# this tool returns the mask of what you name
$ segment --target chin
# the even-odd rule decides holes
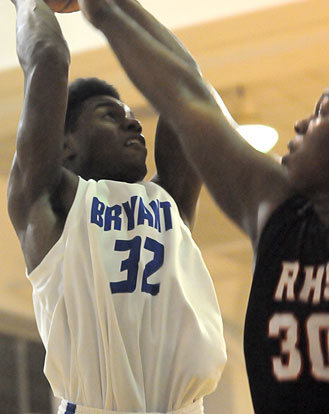
[[[110,180],[123,182],[130,183],[134,183],[142,181],[145,177],[147,173],[147,168],[145,164],[143,165],[135,166],[130,166],[125,168],[125,171],[117,171],[113,174],[107,174],[107,176],[102,178],[105,179],[110,179]]]
[[[311,197],[314,192],[315,188],[314,183],[313,184],[308,182],[305,178],[297,177],[293,177],[290,181],[291,188],[297,193],[307,198]]]
[[[129,183],[135,183],[143,180],[145,177],[147,173],[147,169],[145,165],[143,168],[136,169],[132,169],[128,172],[129,173],[124,175],[123,180],[119,180]]]
[[[109,180],[130,183],[135,183],[143,180],[147,173],[147,168],[145,164],[139,165],[122,165],[122,169],[105,169],[102,171],[80,171],[76,173],[86,180],[90,179],[94,179],[96,181],[105,180]]]

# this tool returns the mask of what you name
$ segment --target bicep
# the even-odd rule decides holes
[[[10,219],[17,234],[19,238],[21,233],[25,230],[26,226],[26,217],[24,213],[28,210],[25,204],[24,191],[24,186],[19,167],[17,163],[17,158],[15,154],[11,169],[9,176],[7,190],[7,207]]]

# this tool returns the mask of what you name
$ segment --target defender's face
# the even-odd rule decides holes
[[[287,169],[289,179],[296,190],[302,194],[309,195],[316,193],[329,191],[329,89],[321,97],[317,104],[314,112],[311,116],[296,123],[295,126],[296,136],[288,144],[289,153],[282,158],[282,163]]]
[[[106,96],[96,96],[88,99],[84,102],[82,112],[77,122],[77,127],[73,134],[76,148],[75,172],[85,178],[92,178],[96,180],[103,179],[110,179],[118,181],[135,182],[142,180],[145,176],[146,172],[146,166],[145,162],[147,153],[141,125],[134,117],[132,112],[129,107],[122,102],[112,97]]]

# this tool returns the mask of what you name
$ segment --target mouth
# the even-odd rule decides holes
[[[288,161],[291,155],[291,153],[288,153],[282,157],[281,160],[281,165],[282,165],[286,166],[288,163]]]
[[[145,148],[145,139],[143,135],[141,134],[140,134],[128,138],[125,142],[124,146],[127,147],[141,147]]]

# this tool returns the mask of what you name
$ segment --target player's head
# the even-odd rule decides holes
[[[289,153],[282,160],[283,165],[286,166],[289,179],[296,190],[306,195],[310,195],[329,192],[329,89],[326,89],[318,101],[314,111],[309,117],[296,122],[295,127],[296,136],[288,143]]]
[[[138,120],[136,120],[130,108],[122,102],[116,89],[104,81],[94,78],[76,79],[69,87],[68,101],[65,124],[65,137],[64,166],[79,175],[86,179],[109,179],[128,182],[136,182],[142,180],[146,173],[146,153],[145,142],[142,132],[142,128]]]

